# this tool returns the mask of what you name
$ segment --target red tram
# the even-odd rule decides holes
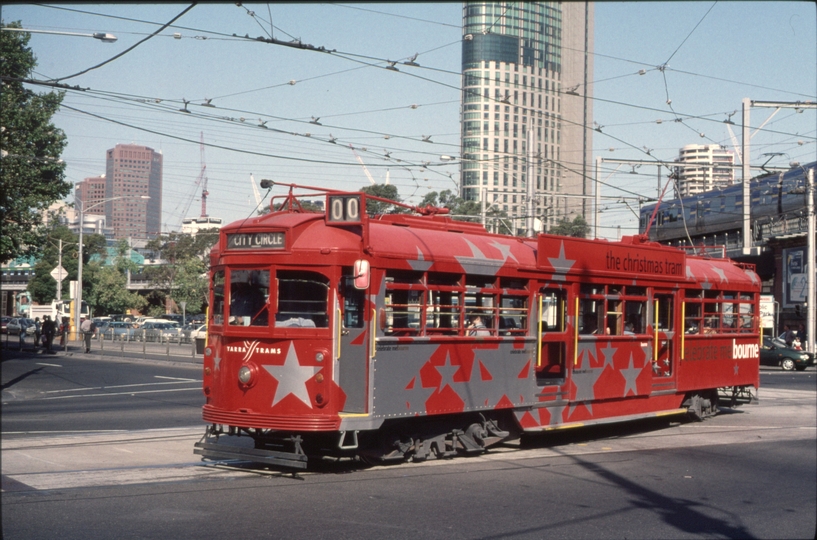
[[[415,213],[366,216],[366,203],[375,198],[362,193],[326,192],[326,214],[303,212],[290,184],[286,199],[273,198],[271,213],[225,226],[211,255],[209,321],[203,376],[205,435],[194,451],[208,459],[239,459],[304,469],[309,456],[356,456],[368,460],[419,460],[485,450],[487,446],[522,433],[688,412],[699,418],[715,413],[719,395],[734,402],[751,399],[759,386],[758,279],[753,267],[724,259],[696,256],[633,236],[614,242],[545,235],[532,239],[489,234],[481,225],[451,220],[439,209],[414,207]]]

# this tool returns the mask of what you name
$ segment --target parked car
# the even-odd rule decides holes
[[[7,332],[7,325],[8,323],[11,319],[11,317],[3,316],[0,319],[0,323],[2,326],[1,334],[6,334]]]
[[[21,321],[25,320],[27,325],[26,332],[26,336],[33,336],[35,332],[34,323],[34,319],[22,318],[11,318],[6,326],[6,330],[8,334],[13,335],[19,335],[21,331]]]
[[[206,325],[202,324],[189,324],[182,328],[182,342],[187,343],[192,343],[198,338],[204,338],[206,333]]]
[[[98,329],[100,334],[105,340],[120,341],[132,341],[136,339],[135,330],[132,325],[133,324],[119,321],[114,321],[103,325]]]
[[[782,346],[778,340],[768,337],[764,337],[762,345],[760,348],[760,364],[770,366],[780,366],[787,371],[796,370],[801,371],[806,369],[806,367],[815,365],[815,358],[814,353],[793,349],[785,346],[785,341]]]
[[[136,338],[141,341],[166,343],[167,342],[180,342],[181,336],[181,330],[176,323],[168,321],[164,322],[146,321],[136,332]]]

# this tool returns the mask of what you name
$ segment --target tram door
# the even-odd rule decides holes
[[[340,282],[335,311],[335,339],[333,340],[336,344],[335,357],[337,361],[337,382],[347,396],[343,411],[353,413],[366,413],[367,400],[369,351],[370,349],[369,326],[365,319],[365,298],[367,290],[355,289],[350,278],[351,272],[344,271],[344,276]]]
[[[569,339],[567,333],[566,316],[567,312],[566,291],[559,289],[541,289],[538,308],[539,316],[538,325],[539,349],[537,353],[536,376],[538,384],[545,384],[554,379],[561,379],[565,377],[566,348]]]
[[[672,379],[674,372],[674,345],[676,333],[676,324],[674,294],[670,292],[655,291],[653,306],[653,329],[652,352],[653,390],[658,390],[673,386]]]

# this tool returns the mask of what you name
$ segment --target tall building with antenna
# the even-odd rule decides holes
[[[535,165],[534,215],[547,229],[562,218],[573,219],[575,215],[590,216],[594,189],[592,178],[592,102],[593,2],[489,2],[463,3],[461,178],[461,196],[467,200],[486,200],[490,207],[506,211],[516,232],[524,230],[527,213],[528,155],[527,134],[530,128],[534,134],[533,161]]]

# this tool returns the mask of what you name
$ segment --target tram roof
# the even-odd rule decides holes
[[[456,221],[446,216],[414,216],[406,214],[395,214],[366,219],[362,226],[339,227],[327,225],[324,213],[276,212],[229,225],[223,229],[224,233],[272,228],[291,231],[292,237],[288,244],[293,251],[326,253],[325,249],[359,255],[361,250],[373,259],[388,259],[388,266],[401,267],[407,270],[449,272],[486,275],[519,275],[519,271],[551,273],[553,281],[565,281],[570,276],[591,276],[632,279],[635,284],[641,279],[667,281],[672,283],[697,282],[720,289],[755,290],[760,284],[753,268],[737,264],[728,259],[693,256],[675,248],[648,241],[640,236],[623,237],[620,241],[594,240],[543,234],[534,239],[493,234],[487,232],[480,224]]]

